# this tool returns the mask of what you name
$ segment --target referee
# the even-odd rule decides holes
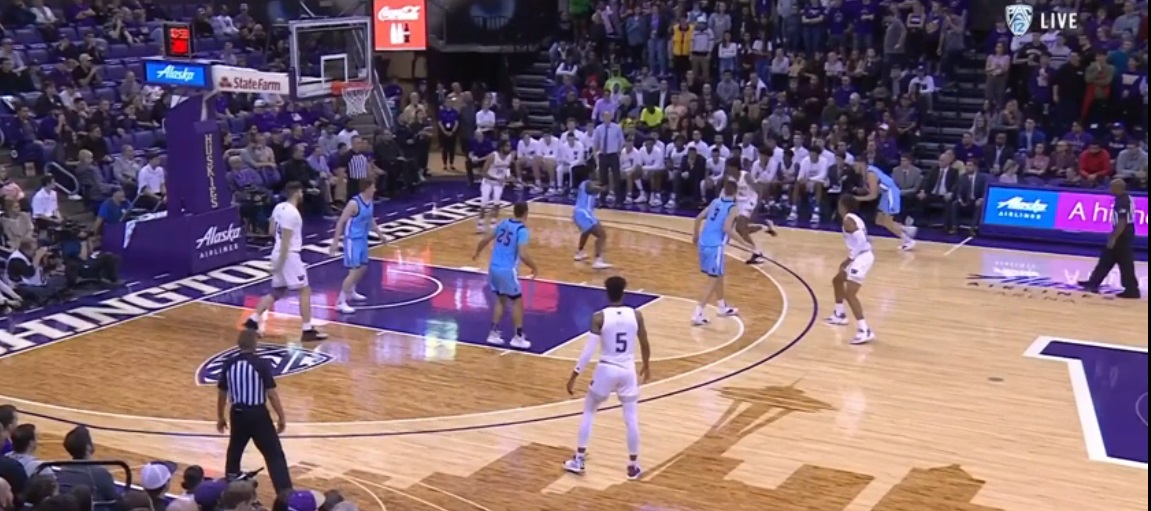
[[[1113,179],[1110,184],[1110,191],[1116,197],[1111,215],[1112,231],[1109,235],[1106,247],[1103,251],[1096,266],[1088,280],[1078,282],[1082,287],[1091,292],[1098,292],[1103,281],[1115,265],[1119,266],[1121,281],[1124,291],[1115,296],[1120,298],[1137,299],[1141,297],[1135,269],[1133,248],[1132,244],[1135,236],[1135,219],[1131,196],[1127,192],[1126,183],[1121,179]]]
[[[351,150],[343,157],[342,165],[347,171],[348,182],[347,187],[347,197],[353,197],[361,192],[359,182],[362,179],[366,179],[370,178],[372,173],[371,162],[365,153],[365,141],[359,137],[352,138],[352,145]]]
[[[231,425],[227,452],[225,473],[230,477],[238,476],[244,451],[251,440],[263,456],[276,493],[293,488],[279,433],[284,431],[286,424],[283,410],[270,367],[267,362],[255,355],[258,334],[256,330],[242,329],[237,343],[239,353],[232,357],[224,364],[219,377],[217,407],[217,430],[222,434]],[[277,416],[277,422],[273,423],[267,407],[269,401]],[[227,418],[225,412],[230,401],[231,405]]]

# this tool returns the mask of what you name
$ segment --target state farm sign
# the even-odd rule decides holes
[[[252,69],[218,65],[212,67],[212,75],[215,82],[215,90],[225,92],[289,94],[290,82],[288,73],[277,73],[263,72]]]

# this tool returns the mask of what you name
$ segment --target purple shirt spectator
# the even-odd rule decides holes
[[[1077,123],[1072,130],[1060,139],[1067,142],[1072,153],[1077,154],[1081,153],[1090,144],[1094,137],[1083,130]]]
[[[263,179],[259,172],[250,168],[244,168],[240,170],[231,172],[229,178],[237,190],[252,189],[250,188],[263,189]]]
[[[76,0],[64,9],[65,19],[71,24],[83,26],[94,26],[96,21],[90,5],[81,0]]]
[[[279,114],[277,118],[281,126],[304,125],[309,125],[313,122],[311,113],[306,111],[299,110],[294,103],[288,103]]]
[[[972,141],[971,135],[965,133],[964,141],[956,145],[953,150],[957,160],[964,162],[973,160],[977,161],[981,161],[983,157],[983,149]]]
[[[605,113],[614,117],[619,107],[619,102],[614,99],[612,95],[606,95],[596,101],[592,113],[592,119],[599,121]]]
[[[270,132],[277,128],[276,116],[270,112],[267,107],[260,104],[263,100],[258,100],[254,113],[248,118],[247,125],[250,127],[254,125],[262,133]]]

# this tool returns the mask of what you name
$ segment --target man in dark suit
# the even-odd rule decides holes
[[[948,232],[953,234],[957,232],[958,219],[961,214],[972,214],[970,233],[973,237],[977,232],[988,185],[988,177],[986,173],[979,172],[979,167],[976,161],[967,161],[965,173],[958,180],[953,198],[948,204],[945,226]]]
[[[656,90],[643,91],[640,94],[642,102],[641,107],[648,106],[654,106],[662,110],[667,107],[670,102],[672,94],[669,87],[669,82],[665,79],[661,79]]]
[[[929,209],[939,206],[945,208],[947,204],[953,197],[959,176],[962,163],[958,162],[954,153],[950,150],[943,153],[939,159],[938,166],[930,170],[922,181],[915,201],[914,218],[922,219],[926,217]]]
[[[995,135],[994,143],[984,148],[983,153],[983,162],[979,162],[985,170],[993,175],[999,175],[1008,161],[1015,157],[1016,152],[1015,149],[1007,144],[1008,138],[1006,132],[1000,132]]]

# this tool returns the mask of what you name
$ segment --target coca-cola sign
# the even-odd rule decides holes
[[[426,0],[373,0],[374,19],[373,36],[375,51],[418,51],[427,49],[427,37]]]

